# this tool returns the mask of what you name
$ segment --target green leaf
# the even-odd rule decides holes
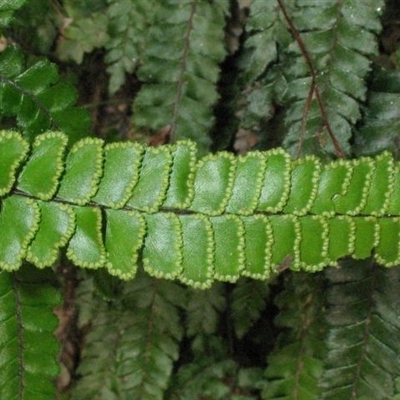
[[[88,16],[80,16],[75,19],[73,19],[71,24],[65,29],[63,37],[58,44],[57,53],[61,60],[72,60],[81,65],[85,53],[89,53],[97,48],[103,47],[106,43],[108,39],[107,31],[106,31],[108,20],[104,12],[95,12]]]
[[[211,221],[215,244],[215,257],[214,262],[215,268],[214,272],[216,280],[231,282],[236,282],[245,266],[244,251],[245,246],[244,235],[244,226],[240,218],[233,215],[229,215],[225,217],[219,216],[211,218]],[[225,254],[230,254],[228,259]]]
[[[298,398],[304,400],[320,399],[322,394],[319,384],[319,379],[324,370],[323,363],[325,356],[325,350],[323,344],[325,325],[322,317],[324,293],[320,275],[293,274],[286,276],[285,288],[278,296],[276,302],[280,309],[276,322],[280,326],[287,328],[280,336],[275,349],[268,357],[268,366],[265,372],[266,379],[265,388],[262,392],[262,398],[266,400]]]
[[[40,268],[50,266],[54,264],[59,253],[59,249],[65,246],[73,233],[75,226],[75,215],[71,207],[63,204],[39,202],[40,212],[41,217],[39,227],[33,241],[30,243],[26,257],[28,261]]]
[[[53,197],[57,189],[60,176],[63,171],[63,157],[67,142],[65,135],[58,133],[50,133],[41,136],[36,139],[32,147],[32,152],[30,156],[29,161],[25,164],[24,168],[19,176],[18,189],[38,198],[44,200],[48,200]]]
[[[285,123],[287,130],[284,142],[285,146],[294,154],[315,152],[316,147],[331,153],[348,153],[350,149],[349,142],[356,124],[361,118],[361,103],[365,100],[367,88],[365,80],[370,68],[370,58],[377,53],[377,43],[376,36],[380,29],[380,12],[385,2],[377,0],[370,3],[361,3],[358,12],[363,15],[361,29],[353,16],[350,5],[331,2],[309,3],[298,3],[291,8],[289,14],[297,32],[292,32],[295,40],[285,49],[286,57],[282,59],[281,65],[287,84],[287,88],[280,100],[285,105],[286,117]],[[294,53],[297,57],[293,58]]]
[[[196,168],[195,162],[197,149],[193,141],[179,141],[172,150],[173,162],[173,168],[168,181],[170,182],[163,205],[164,207],[173,209],[186,208],[190,205],[193,199],[194,191],[191,183],[193,179]],[[175,165],[180,167],[176,169]]]
[[[271,269],[272,245],[273,235],[271,223],[267,217],[258,213],[257,215],[245,217],[241,218],[244,224],[246,235],[246,239],[244,251],[245,253],[245,261],[246,265],[244,270],[242,271],[242,275],[255,279],[266,280],[270,275]]]
[[[326,340],[328,351],[326,358],[326,368],[320,382],[323,392],[321,398],[328,399],[347,398],[345,397],[384,399],[393,397],[397,391],[396,384],[400,366],[397,355],[398,349],[397,332],[399,328],[398,317],[398,269],[381,269],[371,263],[359,262],[360,263],[349,262],[340,270],[327,270],[329,285],[326,293],[328,302],[326,317],[330,327],[330,333]]]
[[[110,75],[109,90],[111,94],[115,93],[125,82],[127,74],[132,74],[139,64],[142,59],[144,50],[146,47],[146,41],[148,29],[152,25],[152,21],[155,12],[160,5],[157,1],[151,0],[108,0],[109,6],[107,11],[107,15],[109,19],[108,26],[109,40],[104,44],[107,51],[104,61],[108,64],[107,71]],[[133,25],[132,21],[136,22]]]
[[[187,311],[186,318],[186,329],[188,337],[194,337],[203,335],[210,336],[216,333],[218,327],[219,315],[226,309],[226,298],[224,290],[224,286],[220,283],[215,283],[210,289],[205,291],[191,288],[188,291],[188,299],[186,307]]]
[[[38,205],[31,200],[22,197],[12,196],[2,201],[1,205],[0,224],[0,267],[4,270],[8,271],[17,270],[21,265],[23,260],[26,256],[28,245],[33,238],[39,226],[40,212]]]
[[[0,6],[0,29],[3,29],[9,25],[11,20],[12,20],[14,12],[20,8],[24,4],[26,0],[3,0]]]
[[[355,151],[357,155],[363,154],[368,155],[376,154],[383,150],[388,150],[394,152],[398,151],[396,142],[399,128],[400,83],[400,71],[378,70],[374,72],[371,88],[368,97],[368,103],[365,111],[365,115],[360,128],[355,131]]]
[[[219,215],[226,206],[233,188],[234,176],[236,167],[233,156],[228,153],[220,153],[219,157],[212,155],[207,156],[200,160],[197,166],[194,183],[194,197],[190,208],[195,211],[213,215]]]
[[[234,287],[231,294],[232,317],[236,336],[241,339],[249,332],[261,315],[267,304],[267,297],[269,293],[269,289],[268,284],[248,279],[240,279]]]
[[[67,256],[77,265],[86,268],[91,268],[95,269],[104,266],[105,260],[105,249],[103,244],[101,231],[102,227],[102,216],[99,209],[93,208],[75,207],[76,223],[76,229],[68,245]]]
[[[138,253],[143,245],[143,239],[146,232],[146,222],[140,213],[133,211],[127,213],[123,213],[113,210],[107,210],[106,215],[107,225],[105,241],[105,245],[107,252],[106,266],[110,274],[126,280],[134,277],[137,271]]]
[[[257,206],[261,190],[266,167],[265,158],[262,153],[256,152],[252,152],[246,157],[241,157],[238,159],[236,172],[232,190],[232,194],[229,199],[226,209],[228,213],[237,214],[248,215],[252,214]],[[248,190],[244,191],[240,189],[249,181],[253,181],[253,186]]]
[[[29,148],[28,144],[15,132],[0,131],[0,152],[1,156],[0,161],[0,195],[2,196],[8,193],[11,189],[14,183],[17,170],[28,152]]]
[[[93,138],[87,138],[75,144],[69,153],[66,162],[65,169],[57,196],[70,202],[82,205],[88,202],[91,197],[97,192],[98,186],[98,182],[102,173],[103,154],[102,147],[103,143],[101,140]]]
[[[287,201],[290,188],[290,158],[288,154],[278,149],[270,151],[267,158],[267,167],[263,175],[260,197],[257,208],[263,211],[273,213],[279,211]]]
[[[178,400],[183,398],[189,400],[196,400],[202,398],[211,398],[217,400],[230,400],[243,399],[240,397],[236,397],[234,393],[244,391],[235,387],[238,373],[238,366],[232,359],[217,360],[211,355],[207,356],[199,357],[192,363],[182,366],[178,372],[176,381],[171,394],[168,394],[172,400]]]
[[[170,135],[173,141],[178,139],[187,138],[195,139],[199,146],[200,151],[204,153],[210,141],[207,135],[213,124],[212,108],[218,97],[216,86],[219,74],[219,64],[225,56],[224,43],[224,20],[229,8],[229,2],[224,0],[213,4],[203,0],[194,3],[188,0],[177,2],[173,0],[168,0],[159,4],[156,9],[143,53],[143,61],[138,71],[138,76],[143,84],[133,106],[133,119],[135,126],[156,131],[170,125]]]
[[[314,202],[317,193],[316,188],[316,184],[319,180],[321,167],[318,159],[311,157],[307,157],[298,160],[292,165],[290,195],[284,208],[284,212],[289,214],[302,215],[306,214],[309,210]]]
[[[127,204],[131,207],[145,211],[150,213],[156,211],[162,203],[165,197],[166,192],[168,188],[168,183],[172,161],[171,150],[170,148],[164,146],[156,148],[150,148],[145,152],[141,166],[139,180],[135,186],[134,190]],[[153,167],[157,164],[157,168]]]
[[[142,159],[143,148],[138,143],[112,143],[106,145],[105,150],[104,172],[97,192],[93,199],[96,203],[105,204],[112,208],[121,208],[131,198],[134,188],[138,181],[140,166]],[[119,188],[114,184],[117,182],[119,183]]]
[[[212,284],[214,272],[214,249],[215,245],[213,237],[211,221],[201,214],[194,215],[184,215],[180,217],[182,232],[182,272],[179,277],[183,283],[199,288],[209,288]]]
[[[174,213],[161,213],[159,214],[152,214],[146,215],[147,234],[145,240],[143,255],[143,265],[146,272],[153,276],[160,278],[173,279],[180,275],[182,268],[182,246],[181,227],[179,219]]]
[[[182,288],[173,283],[160,280],[156,281],[147,276],[141,275],[124,287],[123,302],[109,308],[105,302],[94,299],[96,303],[96,312],[91,323],[92,327],[86,339],[86,345],[83,350],[79,372],[82,376],[72,393],[72,398],[82,400],[95,397],[111,399],[162,399],[169,382],[173,365],[179,354],[179,342],[182,336],[182,326],[178,309],[183,303],[183,295]],[[115,328],[110,330],[110,324]]]
[[[30,266],[26,266],[17,272],[9,273],[4,271],[0,273],[0,295],[1,299],[0,308],[0,349],[1,353],[0,370],[0,397],[6,399],[32,399],[39,398],[45,400],[55,399],[56,394],[55,379],[60,372],[57,357],[60,351],[60,345],[56,340],[54,332],[58,325],[58,320],[51,309],[61,304],[59,293],[50,283],[49,274],[34,269]]]
[[[88,134],[90,123],[89,116],[86,110],[75,107],[76,92],[71,85],[61,81],[55,65],[46,60],[38,61],[28,68],[25,64],[24,56],[15,46],[9,45],[0,55],[0,115],[16,118],[16,127],[23,132],[25,136],[31,140],[37,135],[48,130],[58,130],[68,134],[70,144]]]

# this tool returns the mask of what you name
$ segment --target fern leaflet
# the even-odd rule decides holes
[[[38,134],[47,130],[61,130],[68,134],[71,142],[86,136],[89,131],[90,122],[88,113],[83,109],[75,106],[76,92],[73,86],[61,81],[55,65],[46,60],[39,61],[26,69],[24,57],[16,47],[9,45],[0,55],[0,115],[16,119],[16,127],[23,132],[27,138],[32,139]]]
[[[74,389],[72,398],[81,400],[97,398],[120,399],[164,399],[163,394],[168,385],[170,376],[172,372],[173,361],[177,359],[179,352],[179,342],[182,332],[178,307],[182,304],[183,296],[182,288],[174,283],[162,281],[156,282],[147,276],[141,275],[135,281],[127,283],[124,287],[120,302],[115,302],[112,307],[99,299],[93,299],[96,306],[96,315],[91,322],[92,328],[87,337],[87,342],[82,355],[82,362],[78,371],[83,377]],[[110,323],[115,328],[110,330]],[[104,357],[104,350],[109,356]]]
[[[327,275],[329,282],[327,293],[328,306],[326,316],[327,321],[330,326],[330,333],[326,340],[327,348],[326,365],[320,384],[323,390],[322,399],[353,398],[364,398],[383,399],[392,398],[396,392],[396,380],[400,373],[397,354],[399,350],[399,344],[397,340],[399,329],[398,302],[399,268],[382,269],[371,263],[360,262],[356,263],[352,262],[340,270],[328,270]],[[346,314],[341,310],[346,309]]]
[[[32,266],[25,266],[17,272],[9,273],[4,271],[0,272],[1,321],[0,350],[1,356],[0,367],[0,398],[5,399],[27,399],[39,398],[45,400],[55,399],[55,390],[54,381],[60,372],[57,357],[60,350],[60,346],[53,333],[58,325],[58,320],[51,309],[60,304],[61,298],[58,291],[51,284],[47,273],[33,269]]]
[[[170,125],[171,140],[186,138],[195,139],[201,151],[205,152],[210,141],[207,135],[213,123],[212,108],[217,99],[216,83],[219,77],[219,64],[225,57],[224,40],[224,19],[229,7],[229,1],[219,0],[212,4],[206,0],[167,0],[160,3],[155,16],[153,25],[149,33],[149,39],[143,55],[143,64],[138,71],[138,77],[144,84],[135,100],[133,120],[137,127],[157,130]]]

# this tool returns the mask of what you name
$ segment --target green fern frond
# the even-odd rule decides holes
[[[278,3],[274,1],[254,0],[249,6],[249,16],[244,26],[245,30],[243,49],[239,59],[239,84],[242,88],[242,92],[237,101],[237,107],[242,116],[240,120],[241,129],[249,130],[261,136],[265,136],[265,123],[274,116],[275,111],[276,95],[280,81],[279,77],[280,71],[274,67],[278,62],[278,49],[286,46],[291,42],[290,34],[281,16]],[[240,107],[240,104],[245,104],[245,107]]]
[[[210,357],[203,357],[188,365],[183,366],[177,373],[177,379],[172,390],[168,395],[171,400],[177,400],[181,399],[190,400],[197,400],[203,398],[205,399],[226,400],[236,399],[235,394],[235,382],[234,381],[237,376],[238,370],[237,364],[232,360],[215,361],[211,355]]]
[[[78,65],[82,63],[84,55],[93,51],[94,49],[102,47],[108,42],[108,36],[106,30],[108,20],[106,15],[102,12],[96,12],[87,17],[81,18],[72,22],[66,29],[62,39],[58,44],[57,52],[59,57],[62,61],[74,60]]]
[[[24,4],[15,15],[7,29],[5,36],[9,41],[18,43],[21,49],[24,49],[25,53],[47,55],[51,53],[58,36],[60,25],[67,24],[69,20],[61,15],[60,10],[55,4],[44,0],[38,0],[34,1],[28,0]]]
[[[110,75],[109,89],[110,93],[114,93],[124,84],[126,74],[132,74],[142,60],[142,55],[147,31],[151,23],[154,13],[158,6],[157,1],[143,0],[125,0],[121,1],[115,0],[108,0],[109,6],[107,13],[109,20],[109,33],[110,39],[104,44],[107,51],[105,60],[108,65],[107,71]]]
[[[209,287],[214,280],[236,282],[241,275],[264,280],[283,263],[288,263],[293,270],[317,271],[328,265],[337,265],[338,259],[350,255],[357,259],[367,258],[374,252],[375,259],[380,265],[392,266],[400,263],[399,228],[400,165],[386,152],[376,157],[322,164],[318,158],[309,156],[294,161],[281,149],[249,154],[238,158],[223,152],[196,159],[193,145],[185,142],[157,148],[141,146],[130,142],[104,145],[102,139],[86,138],[74,144],[63,161],[63,154],[67,140],[63,134],[51,132],[37,137],[28,157],[28,144],[18,133],[3,131],[0,135],[0,193],[3,199],[0,217],[0,266],[9,271],[18,269],[25,258],[39,267],[52,266],[60,248],[67,246],[67,257],[77,266],[95,269],[105,267],[111,274],[126,280],[135,276],[139,252],[146,272],[158,278],[176,279],[195,287]]]
[[[57,361],[57,357],[60,351],[60,346],[55,337],[54,332],[58,325],[58,320],[51,309],[61,304],[61,299],[58,291],[50,283],[48,274],[26,266],[17,272],[9,273],[4,271],[0,273],[0,312],[1,316],[0,325],[0,352],[1,356],[0,367],[0,398],[5,399],[54,399],[56,395],[54,381],[60,371]]]
[[[361,153],[365,155],[376,154],[383,150],[388,150],[397,153],[398,149],[397,141],[400,128],[400,72],[395,70],[391,71],[385,70],[378,70],[374,72],[373,79],[368,96],[368,100],[361,126],[355,133],[354,137],[355,141],[354,149],[357,155]]]
[[[256,281],[248,279],[240,279],[232,290],[231,297],[231,301],[232,317],[236,335],[240,340],[247,334],[256,321],[259,319],[261,312],[265,309],[266,305],[267,297],[269,293],[269,286],[264,282]]]
[[[365,79],[370,69],[370,58],[377,53],[377,44],[376,35],[381,30],[380,15],[384,5],[384,0],[375,0],[358,4],[356,14],[353,10],[352,2],[337,2],[333,1],[308,3],[308,2],[285,6],[286,1],[281,0],[280,4],[295,37],[293,43],[287,47],[285,59],[281,63],[287,83],[287,89],[280,100],[287,107],[285,122],[288,130],[284,143],[291,152],[297,153],[301,145],[303,152],[311,152],[320,147],[331,153],[349,152],[349,142],[354,126],[361,116],[360,105],[366,98],[367,84]]]
[[[260,0],[254,0],[249,7],[249,17],[245,24],[246,32],[246,39],[244,43],[244,55],[241,59],[241,67],[245,75],[243,78],[246,83],[251,83],[258,79],[264,73],[271,63],[277,60],[277,47],[280,40],[281,31],[286,31],[280,18],[279,7],[278,2],[267,2]]]
[[[328,307],[325,313],[330,329],[326,341],[328,351],[325,360],[325,370],[320,382],[323,392],[322,399],[354,398],[376,399],[381,400],[391,398],[397,393],[396,382],[400,373],[400,364],[398,358],[400,347],[398,339],[400,326],[399,321],[399,268],[382,269],[372,263],[358,262],[349,262],[340,270],[327,270],[329,285],[327,292]]]
[[[55,65],[45,60],[39,61],[26,69],[24,57],[16,47],[9,45],[0,55],[0,115],[16,118],[16,127],[22,131],[27,138],[32,139],[37,135],[47,130],[61,130],[69,135],[70,143],[88,134],[90,122],[88,113],[83,109],[75,106],[76,96],[76,90],[70,85],[61,81]]]
[[[9,25],[13,17],[15,11],[22,7],[26,0],[3,0],[0,5],[0,31]]]
[[[225,290],[223,285],[219,283],[213,285],[208,291],[202,291],[190,288],[188,292],[188,299],[186,307],[187,314],[186,325],[186,335],[192,339],[192,348],[200,353],[207,347],[207,339],[216,333],[218,326],[219,318],[221,314],[225,309],[226,305]]]
[[[91,330],[87,337],[78,373],[82,374],[82,378],[74,389],[72,398],[81,400],[98,398],[139,400],[144,399],[163,399],[172,371],[173,362],[177,359],[179,352],[179,344],[182,334],[182,327],[178,307],[183,304],[183,295],[182,288],[172,282],[156,281],[150,277],[141,275],[134,281],[125,285],[121,303],[114,302],[113,307],[109,307],[104,301],[97,300],[95,317],[91,322]]]
[[[285,290],[277,297],[277,304],[281,310],[276,321],[278,325],[289,329],[283,333],[279,338],[277,347],[268,358],[268,366],[265,373],[267,381],[261,397],[265,400],[282,399],[317,400],[321,398],[321,390],[318,385],[320,377],[323,371],[323,364],[325,353],[323,342],[324,334],[324,323],[321,317],[324,295],[321,275],[312,276],[303,274],[287,276]]]
[[[143,64],[138,71],[138,76],[143,85],[134,103],[134,124],[139,128],[158,130],[169,125],[172,140],[187,138],[195,139],[202,153],[206,151],[210,141],[207,135],[213,123],[212,108],[218,97],[216,86],[219,75],[219,65],[225,56],[224,41],[224,20],[229,8],[229,1],[223,0],[211,3],[206,0],[167,0],[160,3],[143,54]]]

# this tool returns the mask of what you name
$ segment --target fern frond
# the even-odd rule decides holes
[[[261,313],[265,309],[268,293],[269,295],[269,288],[266,283],[247,279],[240,279],[233,289],[231,295],[231,303],[232,315],[236,336],[240,339],[249,332],[251,328],[259,318]]]
[[[10,45],[0,54],[0,115],[16,118],[16,127],[22,131],[27,138],[32,139],[37,135],[47,130],[61,130],[68,134],[71,143],[87,135],[89,131],[90,121],[88,113],[83,109],[75,106],[76,94],[73,86],[61,81],[55,65],[45,60],[39,61],[26,69],[24,57],[17,48]]]
[[[376,36],[380,29],[380,11],[384,6],[384,0],[376,0],[360,3],[355,19],[351,2],[328,2],[298,3],[286,9],[285,1],[281,0],[280,5],[295,37],[293,42],[286,50],[286,60],[281,63],[287,83],[287,88],[281,100],[287,107],[285,123],[288,129],[284,144],[292,152],[297,154],[300,146],[304,152],[311,152],[317,148],[322,148],[330,153],[349,152],[349,141],[355,124],[361,118],[360,105],[365,99],[367,87],[365,79],[370,69],[370,58],[377,53],[377,43]]]
[[[258,368],[241,368],[240,364],[229,357],[229,350],[225,339],[212,335],[208,335],[208,346],[200,349],[196,349],[195,355],[192,360],[180,366],[171,381],[170,387],[166,394],[166,398],[174,400],[184,399],[187,400],[210,399],[221,400],[254,400],[259,399],[259,389],[265,382],[262,376],[262,369]]]
[[[382,269],[372,263],[360,262],[349,262],[340,270],[328,270],[329,287],[326,293],[328,302],[328,307],[325,313],[329,328],[329,334],[326,341],[328,352],[325,360],[326,366],[320,384],[323,390],[322,399],[353,398],[368,398],[381,399],[392,398],[396,392],[396,380],[400,372],[400,364],[398,360],[399,344],[397,338],[400,327],[399,320],[399,302],[398,298],[399,274],[399,268],[387,269]]]
[[[276,94],[277,87],[280,82],[278,69],[273,66],[278,63],[278,48],[287,46],[290,41],[290,33],[284,22],[279,9],[279,4],[275,1],[253,0],[249,8],[249,16],[244,26],[245,32],[242,52],[238,61],[239,65],[238,84],[242,87],[242,92],[237,101],[238,112],[243,115],[240,121],[240,127],[261,136],[270,135],[270,133],[265,131],[265,123],[273,117],[275,112]]]
[[[0,32],[2,31],[1,30],[8,26],[13,17],[15,11],[22,7],[26,0],[5,0],[1,2],[0,7]]]
[[[26,257],[40,267],[51,265],[56,258],[59,249],[67,244],[67,256],[76,265],[86,268],[107,268],[111,274],[126,279],[134,277],[139,252],[146,272],[159,278],[176,279],[196,287],[209,287],[214,280],[235,282],[241,275],[264,280],[283,263],[289,263],[293,270],[317,271],[328,265],[337,265],[338,259],[351,254],[356,259],[368,258],[374,251],[375,260],[381,265],[392,266],[400,263],[399,228],[400,165],[387,152],[375,157],[322,164],[318,158],[309,156],[292,161],[282,149],[275,149],[262,153],[252,153],[238,158],[223,152],[196,159],[193,145],[185,142],[157,148],[146,147],[131,143],[107,144],[96,138],[86,138],[74,144],[63,161],[66,138],[63,134],[51,132],[37,137],[27,157],[28,145],[17,132],[2,131],[0,135],[0,193],[3,199],[0,217],[0,265],[8,271],[17,269]]]
[[[235,399],[235,391],[237,391],[234,380],[237,378],[238,370],[237,364],[232,360],[227,360],[217,361],[211,356],[209,357],[203,357],[190,364],[182,366],[177,373],[177,378],[171,391],[168,395],[171,400],[177,400],[181,399],[190,400],[196,400],[202,398],[207,399],[224,400]],[[253,399],[251,397],[245,399]]]
[[[57,51],[59,58],[63,61],[73,60],[78,64],[82,63],[84,55],[93,51],[94,49],[102,47],[107,43],[108,38],[106,30],[108,20],[106,15],[101,12],[97,12],[88,17],[75,21],[66,29],[62,41],[59,42]]]
[[[108,0],[109,7],[107,13],[109,20],[109,40],[105,42],[105,46],[107,53],[104,60],[108,64],[107,71],[110,75],[109,90],[111,94],[116,92],[124,83],[126,74],[132,74],[142,59],[142,56],[147,30],[151,23],[154,13],[158,6],[157,1],[141,0],[125,0],[121,1],[115,0]]]
[[[61,15],[59,8],[55,7],[53,3],[41,0],[35,1],[25,1],[24,5],[18,10],[9,26],[7,27],[6,36],[11,42],[15,41],[27,54],[34,54],[49,55],[54,48],[54,45],[58,38],[60,25],[67,24],[68,20]]]
[[[60,371],[57,361],[57,357],[60,351],[60,347],[54,335],[59,322],[51,309],[61,304],[61,299],[59,293],[50,283],[48,274],[26,266],[17,272],[9,273],[4,271],[0,273],[0,307],[1,311],[0,330],[0,398],[5,399],[27,399],[39,398],[45,400],[55,399],[56,393],[54,381]]]
[[[314,275],[297,274],[288,276],[285,289],[277,298],[277,303],[280,309],[280,313],[277,318],[277,324],[289,329],[280,335],[277,347],[268,358],[268,366],[265,372],[267,380],[262,395],[263,400],[282,399],[289,399],[316,400],[321,398],[321,390],[318,385],[319,379],[323,371],[323,363],[325,352],[323,344],[324,332],[324,323],[321,317],[324,295],[321,275]]]
[[[189,289],[188,294],[188,298],[186,308],[186,335],[192,339],[192,348],[200,353],[207,347],[207,339],[214,335],[218,327],[219,317],[226,307],[225,289],[223,285],[218,283],[213,285],[208,291],[202,291],[194,289]]]
[[[157,130],[170,125],[170,135],[173,140],[188,138],[194,139],[199,145],[201,151],[205,152],[210,141],[207,135],[213,123],[212,108],[218,97],[216,86],[219,75],[219,65],[225,56],[224,41],[224,20],[229,8],[229,1],[223,0],[211,3],[206,0],[165,0],[159,5],[143,55],[143,64],[138,71],[138,76],[143,85],[134,103],[133,120],[136,127]]]
[[[383,71],[378,70],[374,72],[373,78],[368,95],[368,100],[361,126],[354,134],[355,143],[354,148],[357,155],[360,154],[369,155],[378,153],[383,150],[388,150],[396,154],[398,150],[397,142],[400,125],[400,72],[395,70],[391,71],[387,70]]]
[[[177,358],[179,353],[179,343],[182,333],[182,329],[178,308],[183,302],[183,289],[174,283],[162,281],[155,281],[150,277],[141,275],[134,281],[125,285],[121,302],[109,308],[104,301],[97,300],[96,314],[91,324],[91,330],[86,339],[86,345],[83,351],[81,364],[78,371],[82,376],[73,392],[73,399],[89,399],[98,398],[121,399],[163,399],[171,375],[173,363]]]

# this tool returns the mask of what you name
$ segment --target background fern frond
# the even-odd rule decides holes
[[[207,343],[203,341],[215,333],[218,327],[219,317],[226,307],[226,300],[224,294],[224,286],[220,283],[215,283],[209,290],[205,291],[197,289],[188,289],[187,294],[188,298],[186,307],[187,311],[186,329],[186,333],[189,338],[192,338],[192,347],[201,351]]]
[[[149,27],[152,25],[154,14],[158,7],[158,2],[146,0],[125,0],[121,1],[115,0],[108,0],[108,8],[107,13],[109,20],[109,30],[110,39],[106,42],[105,46],[107,53],[104,60],[108,64],[107,71],[110,75],[109,90],[111,94],[115,93],[126,81],[126,74],[132,74],[136,68],[143,60],[142,54],[145,47],[145,41]],[[131,21],[135,21],[134,25]]]
[[[356,131],[354,136],[355,140],[354,149],[356,154],[370,155],[378,153],[385,149],[398,155],[398,134],[400,130],[400,72],[397,70],[385,70],[378,67],[376,71],[374,71],[373,78],[370,88],[362,122]]]
[[[100,11],[91,13],[89,16],[79,17],[72,20],[65,30],[62,40],[59,41],[57,50],[60,59],[64,61],[73,60],[78,64],[82,63],[85,54],[92,52],[95,49],[103,47],[108,42],[107,27],[108,22],[107,15],[103,12]]]
[[[230,297],[233,322],[236,336],[240,339],[249,332],[251,328],[259,318],[266,307],[269,293],[269,282],[262,282],[243,278],[240,279],[232,290]]]
[[[350,150],[349,143],[354,126],[361,116],[359,104],[365,100],[367,87],[365,79],[370,69],[371,57],[376,54],[378,49],[376,36],[381,29],[380,14],[384,4],[384,0],[375,0],[371,2],[363,2],[357,12],[358,18],[353,20],[350,2],[336,3],[325,2],[309,4],[284,5],[285,1],[280,1],[282,11],[287,13],[288,23],[293,23],[292,32],[294,40],[286,49],[281,63],[287,83],[287,89],[280,100],[286,107],[285,124],[287,128],[284,145],[294,153],[305,152],[315,152],[319,147],[328,152],[337,154],[341,151],[348,154]]]
[[[5,118],[10,118],[15,121],[16,127],[22,131],[25,136],[31,140],[38,134],[50,129],[55,130],[61,130],[69,135],[70,144],[84,136],[88,135],[90,122],[88,113],[83,109],[75,106],[76,92],[73,86],[61,80],[55,65],[46,60],[39,61],[28,68],[20,50],[13,45],[9,45],[0,55],[0,116],[2,116],[2,125],[7,127],[11,122]]]
[[[23,4],[27,1],[25,0],[4,0],[0,5],[0,32],[6,27],[9,25],[13,17],[14,12],[24,5]]]
[[[184,303],[182,288],[175,284],[141,275],[125,286],[119,300],[110,304],[98,299],[96,303],[96,315],[91,322],[91,330],[87,337],[78,373],[83,375],[73,392],[72,399],[100,399],[107,398],[119,400],[162,399],[169,382],[173,365],[179,354],[179,342],[183,332],[178,308]],[[107,347],[108,356],[104,357],[103,346]],[[110,323],[114,327],[110,331]]]
[[[17,43],[20,47],[24,49],[27,54],[31,53],[37,55],[39,54],[48,56],[52,50],[60,28],[62,29],[68,22],[67,16],[62,14],[62,9],[58,8],[59,3],[43,0],[25,1],[23,7],[21,7],[9,27],[7,27],[6,34],[7,39],[11,39],[10,42]]]
[[[171,139],[192,138],[199,144],[200,152],[205,152],[211,140],[206,136],[213,124],[212,108],[218,98],[216,86],[219,76],[219,65],[226,53],[224,46],[224,21],[229,8],[229,1],[221,0],[212,4],[206,0],[187,0],[183,1],[167,0],[159,4],[143,55],[143,64],[138,71],[138,77],[144,83],[134,103],[133,121],[137,128],[156,130],[169,126]]]
[[[54,381],[60,371],[57,359],[60,350],[60,346],[55,337],[54,332],[58,325],[58,320],[52,309],[61,304],[61,297],[54,285],[55,280],[50,271],[39,271],[31,266],[25,266],[16,273],[0,272],[0,312],[1,316],[0,327],[0,398],[5,399],[17,399],[39,398],[45,400],[54,399],[56,394]]]
[[[327,352],[325,360],[326,366],[319,385],[323,390],[321,398],[326,399],[349,398],[372,398],[377,400],[391,398],[396,394],[396,380],[400,372],[399,356],[400,346],[398,339],[400,326],[399,321],[399,269],[381,269],[372,263],[360,262],[349,262],[339,270],[327,270],[326,275],[329,280],[329,285],[326,293],[328,304],[326,312],[326,319],[329,326],[329,333],[326,340]]]
[[[248,11],[249,15],[244,25],[245,32],[243,36],[243,47],[238,59],[238,84],[241,88],[241,92],[236,101],[236,113],[240,115],[239,128],[244,132],[257,135],[263,146],[270,146],[275,137],[279,136],[277,127],[271,128],[268,123],[276,114],[277,92],[282,81],[279,77],[281,73],[279,69],[279,49],[284,48],[290,43],[291,39],[290,33],[281,16],[278,3],[274,1],[253,0],[250,5]]]
[[[266,381],[262,396],[263,400],[282,399],[290,399],[294,398],[308,400],[321,398],[321,390],[318,385],[320,377],[323,371],[323,364],[325,353],[323,341],[325,328],[323,319],[321,318],[324,294],[321,275],[310,276],[300,273],[286,277],[285,288],[277,297],[276,302],[280,310],[275,322],[280,326],[285,328],[278,340],[276,347],[268,357],[268,365],[265,373]]]
[[[168,399],[175,400],[185,399],[186,400],[211,399],[216,400],[256,400],[258,396],[252,396],[252,392],[240,381],[238,377],[240,373],[238,366],[233,360],[227,359],[220,361],[215,360],[213,356],[205,357],[196,358],[193,363],[183,366],[178,372],[175,384],[171,391],[168,392]]]

